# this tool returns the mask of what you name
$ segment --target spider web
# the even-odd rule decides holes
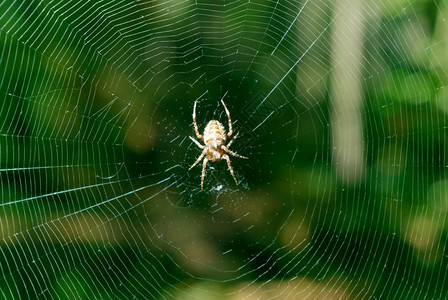
[[[0,65],[3,72],[0,79],[0,168],[1,298],[8,299],[259,299],[366,299],[441,299],[447,294],[447,190],[446,169],[447,87],[448,3],[442,0],[422,0],[182,1],[3,1],[0,5]],[[201,187],[201,164],[187,172],[202,151],[187,137],[195,136],[192,121],[193,103],[197,101],[197,120],[201,134],[209,120],[219,120],[228,131],[226,114],[219,100],[223,98],[230,112],[235,133],[240,132],[231,149],[249,159],[230,158],[239,184],[235,184],[225,162],[209,162],[202,192]]]

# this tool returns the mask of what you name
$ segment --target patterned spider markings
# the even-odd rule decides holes
[[[219,161],[223,159],[226,160],[229,170],[237,185],[238,183],[233,170],[229,156],[227,154],[240,158],[247,159],[249,158],[240,155],[228,149],[239,134],[239,132],[235,134],[228,144],[226,145],[227,139],[231,137],[233,133],[231,118],[230,114],[224,102],[220,100],[226,112],[228,119],[229,132],[226,134],[224,127],[219,121],[215,120],[209,121],[204,130],[203,136],[200,135],[196,120],[196,109],[197,101],[195,101],[193,111],[193,121],[196,137],[206,145],[202,145],[190,135],[190,138],[199,148],[203,150],[201,154],[191,167],[187,170],[189,171],[203,159],[203,165],[201,179],[201,190],[203,190],[203,185],[206,172],[206,168],[208,161]]]

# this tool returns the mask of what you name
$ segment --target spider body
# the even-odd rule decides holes
[[[203,136],[200,135],[196,121],[196,106],[197,102],[194,103],[193,116],[193,124],[195,129],[196,137],[205,143],[205,145],[201,145],[197,140],[190,136],[190,138],[197,146],[203,150],[201,154],[195,162],[189,169],[190,170],[204,158],[201,179],[201,188],[203,191],[203,185],[206,172],[206,166],[209,161],[219,161],[223,159],[227,161],[228,168],[237,185],[239,184],[234,174],[228,154],[239,158],[248,159],[248,158],[240,155],[228,149],[239,134],[239,131],[226,146],[226,141],[233,134],[231,118],[228,110],[223,101],[221,100],[227,115],[228,119],[229,132],[226,134],[224,127],[219,121],[215,120],[209,121],[204,130]]]
[[[223,125],[219,121],[215,120],[211,120],[205,128],[203,136],[204,140],[207,150],[207,155],[210,161],[216,161],[221,160],[224,153],[224,151],[220,146],[225,145],[226,139],[226,133]]]

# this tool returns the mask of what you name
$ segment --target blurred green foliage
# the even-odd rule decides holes
[[[332,11],[336,1],[313,1],[294,22],[302,4],[282,1],[234,1],[226,5],[197,1],[175,1],[71,3],[73,1],[5,2],[0,15],[0,67],[5,74],[0,81],[0,158],[1,194],[0,225],[2,237],[0,295],[4,299],[139,298],[206,299],[288,296],[398,299],[443,298],[447,293],[446,215],[448,206],[446,129],[448,70],[448,2],[431,0],[371,1],[363,1],[366,19],[363,45],[362,110],[364,154],[367,170],[361,183],[346,185],[336,174],[332,154],[329,87],[332,83]],[[241,184],[237,190],[223,163],[208,170],[206,193],[199,193],[199,166],[189,174],[187,169],[201,152],[185,138],[193,134],[191,116],[193,102],[199,98],[198,119],[201,128],[213,117],[227,125],[224,113],[216,102],[228,91],[226,102],[240,136],[231,147],[250,158],[248,163],[232,160]]]

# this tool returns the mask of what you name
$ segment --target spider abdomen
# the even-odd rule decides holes
[[[214,148],[218,148],[219,146],[224,144],[226,140],[226,133],[224,127],[219,121],[215,120],[212,120],[206,125],[203,136],[205,144],[213,146]]]

